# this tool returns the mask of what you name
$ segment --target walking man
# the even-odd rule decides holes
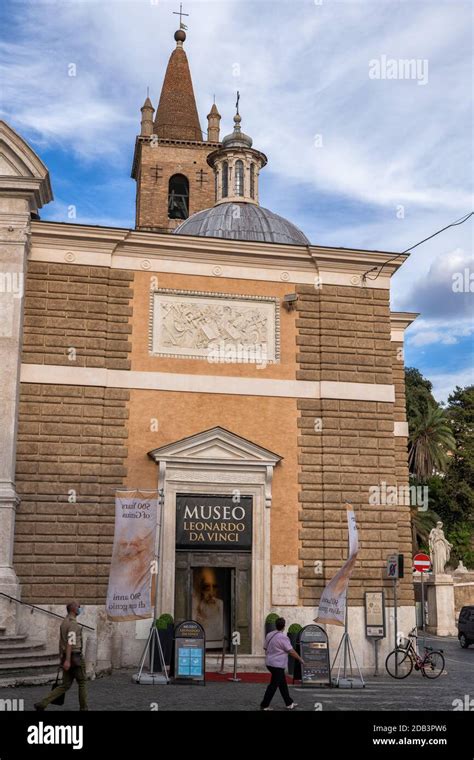
[[[60,659],[63,671],[62,684],[53,690],[40,702],[34,705],[35,709],[41,711],[45,710],[48,704],[67,692],[72,685],[73,681],[77,680],[79,691],[79,703],[81,711],[88,710],[87,699],[86,671],[84,658],[82,652],[82,628],[76,620],[82,609],[78,602],[74,601],[66,605],[67,615],[60,625],[60,639],[59,643]]]
[[[291,643],[287,635],[283,632],[286,624],[285,619],[280,617],[275,621],[276,631],[271,631],[265,639],[264,648],[266,655],[265,661],[267,668],[271,674],[271,680],[267,688],[260,707],[264,711],[273,710],[270,706],[271,701],[277,689],[279,689],[287,709],[294,709],[298,705],[291,699],[288,688],[285,671],[287,664],[289,655],[303,663],[302,659],[292,647]]]

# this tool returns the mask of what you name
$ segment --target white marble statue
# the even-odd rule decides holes
[[[452,546],[445,537],[443,529],[443,523],[439,520],[429,534],[429,548],[433,574],[444,574],[446,565],[450,558],[450,554]]]
[[[467,573],[469,572],[467,568],[465,566],[462,560],[459,560],[458,566],[456,568],[454,572],[457,573]]]

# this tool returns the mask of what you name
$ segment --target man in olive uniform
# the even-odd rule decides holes
[[[45,710],[48,704],[69,690],[74,680],[78,681],[80,710],[88,710],[85,661],[82,652],[82,628],[76,619],[82,610],[78,602],[72,601],[67,606],[67,615],[61,623],[59,648],[60,652],[60,660],[63,670],[62,684],[52,690],[41,702],[34,704],[35,710]]]

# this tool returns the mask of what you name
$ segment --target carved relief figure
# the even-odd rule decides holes
[[[244,345],[267,344],[267,317],[258,308],[241,305],[231,306],[219,304],[213,305],[196,303],[192,304],[183,302],[173,303],[160,303],[162,331],[160,337],[160,345],[164,347],[208,348],[215,341],[220,340],[238,342]]]

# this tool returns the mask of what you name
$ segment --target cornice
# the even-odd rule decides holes
[[[392,328],[403,330],[405,330],[416,320],[420,313],[412,312],[390,312],[390,320]]]
[[[365,285],[371,287],[388,287],[390,278],[409,256],[403,253],[394,261],[388,261],[396,255],[391,252],[304,245],[282,244],[180,235],[120,228],[41,221],[33,221],[32,226],[32,241],[36,259],[41,260],[42,252],[55,251],[88,256],[87,263],[103,266],[116,266],[126,268],[125,261],[120,265],[120,259],[127,259],[127,267],[130,263],[132,268],[158,271],[160,262],[173,262],[210,263],[221,267],[264,268],[301,271],[306,277],[319,274],[323,284]],[[362,275],[368,268],[385,264],[384,272],[380,279],[363,282]],[[279,279],[291,281],[283,271]],[[66,261],[74,262],[74,256],[69,256]],[[95,262],[94,253],[101,254]],[[133,264],[134,259],[140,260]]]
[[[391,312],[390,315],[391,337],[391,341],[403,344],[405,336],[405,331],[419,315],[419,313],[411,312]]]

